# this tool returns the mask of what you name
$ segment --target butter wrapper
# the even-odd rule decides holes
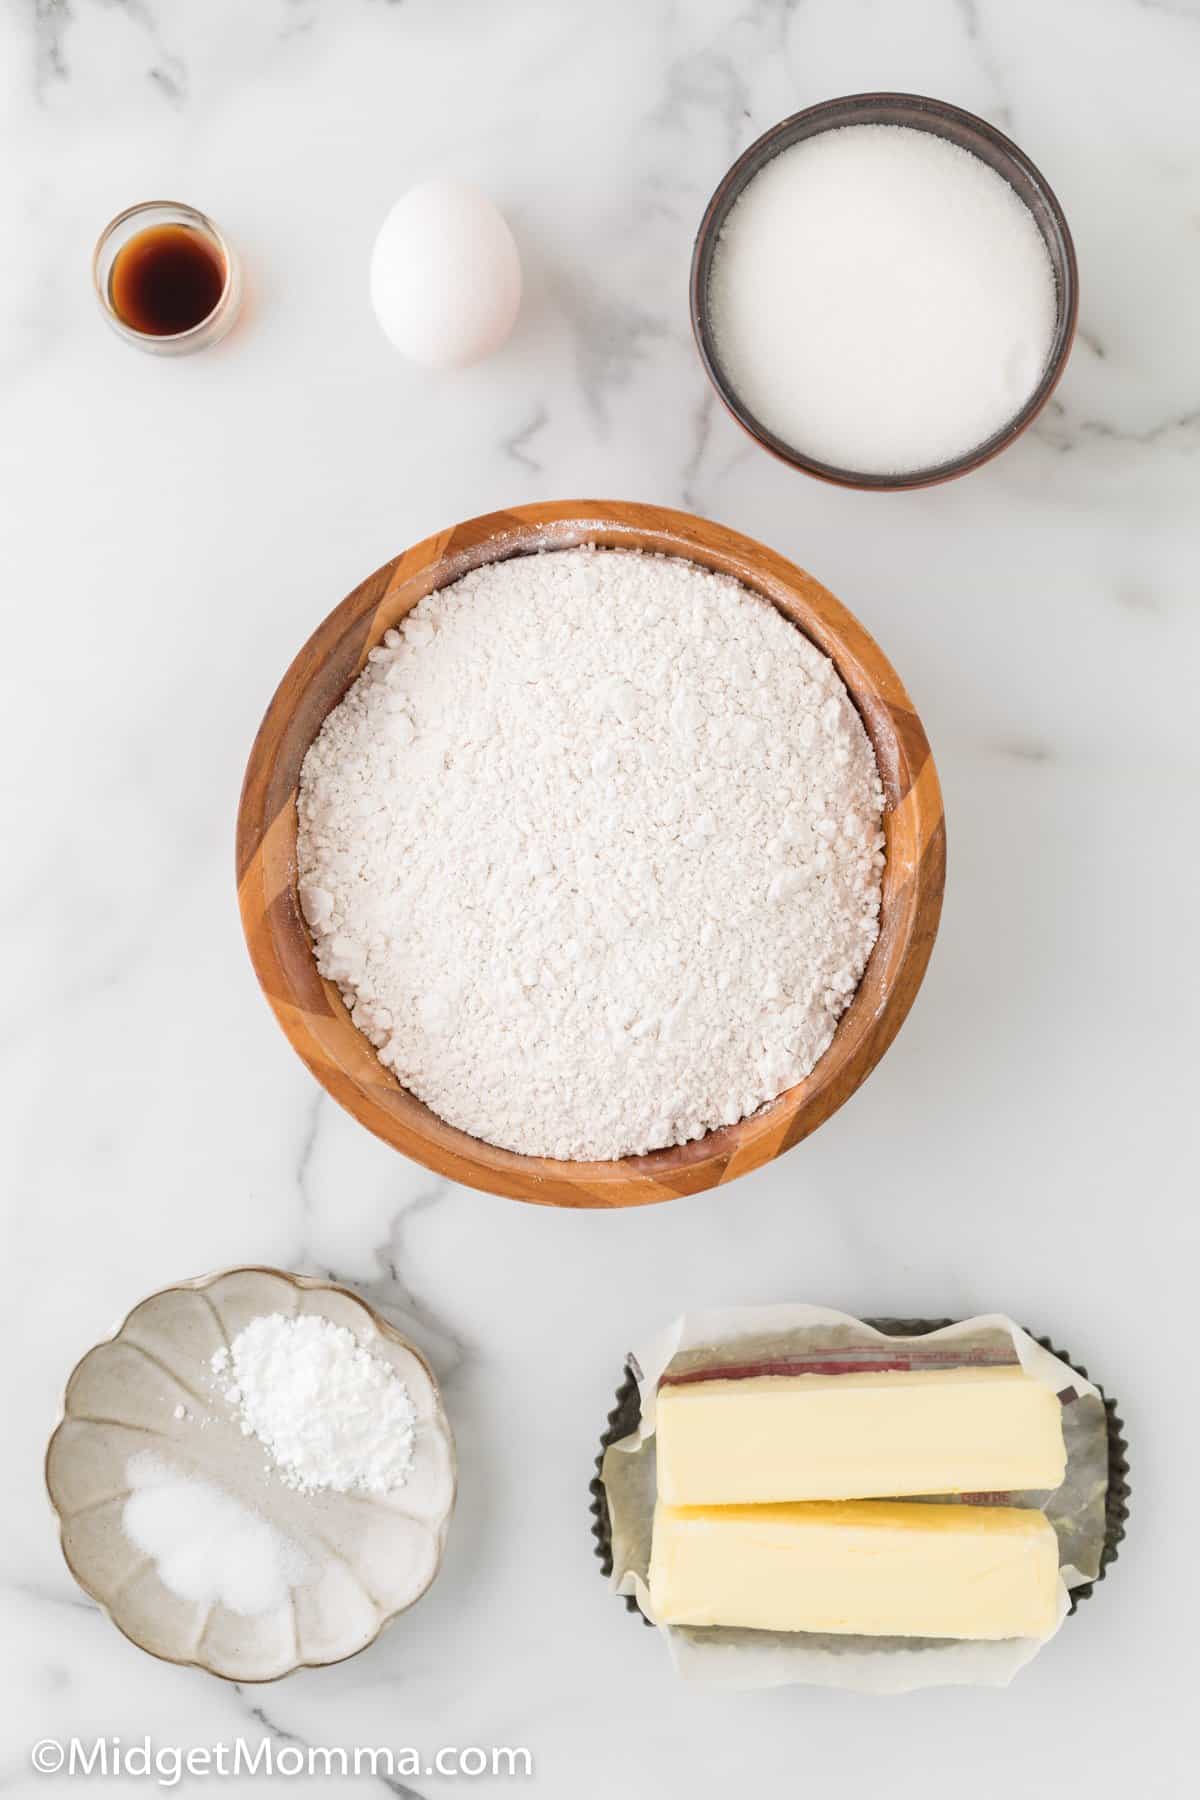
[[[895,1333],[833,1310],[801,1304],[708,1311],[686,1315],[628,1357],[640,1391],[641,1419],[635,1431],[606,1449],[601,1472],[611,1529],[613,1591],[632,1598],[654,1624],[647,1583],[656,1488],[655,1399],[660,1379],[704,1372],[805,1372],[886,1363],[903,1369],[1020,1363],[1029,1375],[1051,1386],[1062,1402],[1068,1471],[1055,1492],[931,1498],[929,1504],[997,1504],[1041,1507],[1059,1538],[1060,1586],[1056,1632],[1071,1608],[1070,1591],[1099,1578],[1105,1546],[1108,1475],[1108,1421],[1103,1397],[1095,1386],[1002,1314],[984,1315],[915,1336]],[[1050,1639],[979,1641],[874,1637],[661,1626],[679,1674],[686,1680],[724,1687],[751,1688],[801,1683],[883,1693],[943,1685],[1006,1686]]]

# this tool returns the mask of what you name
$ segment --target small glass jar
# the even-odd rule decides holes
[[[153,354],[173,356],[188,354],[219,342],[235,322],[242,298],[241,270],[235,253],[211,219],[201,212],[181,203],[154,200],[130,207],[111,220],[99,237],[93,256],[93,279],[98,300],[110,325],[123,340]],[[143,233],[166,226],[196,233],[205,240],[205,248],[224,269],[224,279],[218,297],[210,310],[186,330],[158,332],[139,329],[121,316],[114,299],[114,269],[121,252]]]

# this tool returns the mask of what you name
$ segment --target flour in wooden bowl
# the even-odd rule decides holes
[[[812,1071],[855,991],[878,933],[883,852],[881,783],[867,734],[831,661],[770,605],[731,578],[669,556],[582,548],[489,563],[421,601],[378,648],[308,750],[299,787],[299,892],[321,972],[340,987],[354,1020],[401,1083],[453,1126],[514,1152],[573,1160],[611,1159],[687,1142],[750,1114]]]

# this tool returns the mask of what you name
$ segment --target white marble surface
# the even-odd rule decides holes
[[[0,19],[0,377],[6,993],[2,1075],[6,1298],[1,1788],[33,1795],[27,1749],[37,1737],[106,1734],[196,1747],[269,1731],[283,1743],[529,1746],[537,1791],[580,1799],[766,1792],[1178,1795],[1193,1753],[1196,1499],[1196,985],[1200,174],[1200,7],[1192,0],[688,0],[512,0],[259,0],[10,0]],[[947,794],[952,859],[943,934],[914,1016],[868,1087],[808,1145],[728,1191],[616,1216],[545,1212],[446,1186],[374,1142],[316,1090],[258,997],[233,902],[232,825],[244,755],[275,680],[312,625],[360,576],[427,531],[498,504],[584,492],[683,504],[764,538],[825,578],[882,640],[924,712]],[[867,1311],[953,1314],[998,1306],[1053,1334],[1121,1397],[1135,1463],[1133,1529],[1109,1582],[1009,1692],[934,1691],[894,1702],[802,1690],[710,1697],[677,1684],[658,1641],[609,1599],[592,1563],[585,1488],[625,1346],[688,1305],[796,1297]],[[60,1560],[41,1490],[40,1458],[67,1369],[142,1294],[175,1278],[249,1259],[339,1275],[390,1309],[437,1361],[461,1446],[462,1496],[443,1577],[417,1611],[360,1660],[256,1693],[143,1658],[80,1596]],[[932,92],[984,113],[1014,133],[1054,182],[1077,234],[1083,280],[1082,336],[1053,411],[1010,455],[960,484],[894,498],[828,491],[758,455],[712,405],[687,334],[689,242],[707,194],[735,152],[781,115],[826,95],[877,86]],[[529,299],[515,340],[493,362],[453,378],[414,374],[384,343],[366,305],[366,252],[386,205],[415,177],[444,169],[484,182],[510,216],[526,260]],[[138,356],[105,330],[87,283],[91,240],[115,209],[164,192],[208,208],[244,250],[252,294],[242,326],[220,350],[179,364]],[[367,1776],[314,1791],[384,1791]]]

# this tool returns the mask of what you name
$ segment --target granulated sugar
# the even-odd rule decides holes
[[[122,1528],[127,1539],[153,1559],[161,1584],[180,1598],[208,1606],[219,1604],[244,1617],[262,1614],[285,1604],[290,1589],[313,1580],[317,1571],[302,1548],[281,1531],[215,1483],[170,1464],[147,1450],[130,1457],[125,1473],[131,1490],[122,1509]]]
[[[1057,290],[1049,255],[1034,218],[1009,184],[981,159],[928,131],[866,124],[822,132],[779,153],[753,178],[731,210],[714,253],[709,295],[716,352],[729,383],[759,421],[792,448],[841,469],[875,475],[930,469],[973,450],[1012,420],[1035,391],[1047,363],[1055,326]]]
[[[877,938],[882,860],[881,789],[870,743],[832,663],[773,608],[734,581],[675,558],[582,548],[489,564],[418,603],[325,722],[304,763],[299,800],[300,893],[322,972],[341,987],[357,1024],[398,1079],[452,1125],[514,1151],[570,1159],[614,1158],[688,1141],[747,1115],[807,1074],[828,1046]]]

